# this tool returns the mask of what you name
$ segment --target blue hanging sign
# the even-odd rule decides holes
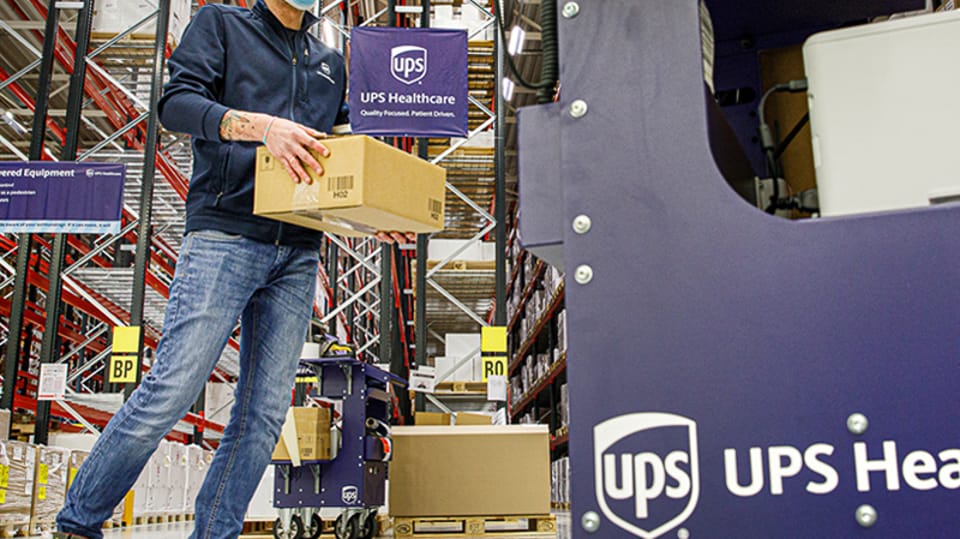
[[[378,136],[410,136],[463,137],[468,131],[467,33],[463,30],[436,29],[355,28],[351,35],[350,81],[350,123],[354,133]]]
[[[123,200],[125,165],[108,163],[51,162],[47,161],[22,162],[0,162],[0,233],[69,233],[114,234],[119,232]]]

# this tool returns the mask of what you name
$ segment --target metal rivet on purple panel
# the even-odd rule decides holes
[[[578,3],[572,1],[564,4],[562,11],[562,17],[569,19],[576,17],[580,11],[580,7]]]
[[[582,528],[589,533],[595,533],[599,529],[600,525],[600,518],[598,514],[594,511],[590,511],[585,513],[582,517],[581,522]]]

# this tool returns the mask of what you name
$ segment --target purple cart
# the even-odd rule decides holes
[[[274,536],[283,539],[317,538],[324,527],[318,510],[327,507],[343,507],[343,511],[336,519],[334,529],[337,539],[373,538],[378,532],[376,515],[385,498],[385,486],[392,445],[390,440],[391,394],[388,386],[406,387],[406,381],[390,373],[351,358],[338,359],[301,359],[301,365],[317,374],[317,396],[342,402],[342,415],[332,436],[332,459],[327,461],[304,461],[298,467],[289,462],[275,462],[275,483],[274,504],[279,510],[279,517],[274,528]]]

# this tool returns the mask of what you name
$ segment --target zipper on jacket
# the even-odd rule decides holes
[[[296,40],[296,36],[294,35],[288,45],[291,56],[292,86],[289,107],[289,116],[291,121],[295,121],[294,110],[294,106],[297,90],[297,73]],[[283,223],[280,223],[277,230],[277,235],[275,239],[275,246],[279,246],[283,231]]]
[[[291,121],[296,121],[294,114],[294,106],[296,98],[297,88],[297,63],[298,65],[296,54],[296,36],[294,36],[288,44],[291,57],[292,85],[289,106],[289,115]]]

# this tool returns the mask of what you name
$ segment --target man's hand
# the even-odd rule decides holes
[[[325,157],[330,156],[330,151],[317,139],[326,137],[326,135],[316,130],[282,118],[272,119],[264,139],[267,148],[278,159],[295,182],[311,184],[313,180],[308,174],[304,167],[311,167],[318,176],[323,174],[323,168],[308,150],[312,149]]]
[[[375,234],[376,239],[387,244],[392,244],[396,243],[401,244],[412,243],[416,241],[416,234],[411,232],[406,232],[406,233],[394,231],[380,231]]]
[[[220,137],[225,140],[263,142],[271,153],[277,158],[294,181],[298,183],[303,182],[310,184],[312,180],[304,168],[310,167],[319,175],[323,175],[323,168],[309,152],[311,148],[326,158],[331,153],[318,139],[327,137],[324,133],[289,120],[264,114],[234,110],[230,110],[222,117],[220,125]]]

